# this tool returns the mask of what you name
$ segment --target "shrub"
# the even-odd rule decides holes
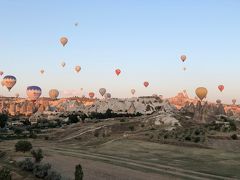
[[[32,148],[32,144],[30,142],[26,141],[19,141],[15,144],[15,148],[17,152],[20,151],[20,152],[24,152],[24,153],[31,150]]]
[[[99,131],[94,131],[94,135],[95,137],[99,137]]]
[[[134,126],[131,125],[130,127],[129,125],[129,129],[132,131],[134,131]]]
[[[61,180],[61,175],[57,172],[53,171],[49,171],[51,172],[48,172],[48,175],[43,179],[46,180]]]
[[[199,136],[194,138],[194,142],[197,143],[201,141],[201,138]]]
[[[231,137],[233,140],[237,140],[238,138],[239,137],[235,134],[231,135]]]
[[[75,180],[83,180],[83,176],[84,176],[83,172],[82,167],[79,163],[75,168]]]
[[[0,179],[3,180],[11,180],[12,178],[11,177],[10,170],[6,168],[2,168],[0,171]]]
[[[77,116],[78,115],[70,115],[69,118],[69,122],[71,123],[75,123],[79,122],[79,120]]]
[[[15,128],[14,131],[14,133],[18,135],[22,134],[23,131],[25,131],[21,128]]]
[[[127,120],[123,119],[120,119],[120,122],[125,122]]]
[[[36,163],[39,163],[43,158],[43,156],[42,149],[38,149],[36,150],[32,150],[31,153],[33,157],[34,158]]]
[[[33,172],[33,174],[36,176],[34,177],[40,178],[44,178],[48,175],[48,171],[51,169],[51,165],[48,163],[46,164],[38,164],[34,165]]]
[[[47,136],[44,137],[45,140],[49,140],[49,137]]]
[[[4,128],[6,126],[8,118],[8,115],[6,114],[0,114],[0,128]]]
[[[37,137],[37,135],[32,131],[31,130],[29,137],[29,138],[36,139]]]
[[[27,171],[33,171],[34,164],[30,158],[27,158],[22,161],[18,162],[18,165],[22,170]]]

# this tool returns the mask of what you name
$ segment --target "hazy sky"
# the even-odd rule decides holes
[[[215,101],[217,97],[229,103],[233,97],[240,101],[240,86],[239,82],[240,72],[240,0],[203,0],[199,1],[187,0],[83,0],[0,0],[0,70],[4,71],[5,75],[10,74],[16,76],[18,81],[10,94],[5,88],[0,88],[0,94],[11,96],[18,92],[21,96],[25,96],[26,87],[30,85],[37,85],[42,88],[44,97],[48,95],[49,89],[56,88],[62,91],[80,92],[80,88],[84,88],[84,94],[93,91],[98,95],[98,89],[105,86],[113,97],[131,97],[130,89],[135,87],[137,96],[142,95],[162,94],[166,97],[173,96],[178,92],[184,89],[188,91],[189,95],[194,97],[195,87],[204,86],[209,89],[208,99]],[[61,36],[66,36],[70,39],[68,45],[63,48],[58,41]],[[225,84],[225,91],[221,94],[216,87],[220,84]],[[75,73],[73,68],[78,64],[83,68],[79,74]],[[183,54],[187,54],[188,60],[183,64],[179,58]],[[117,67],[123,71],[117,78],[114,71]],[[150,85],[147,89],[142,85],[145,80],[149,81]],[[60,65],[62,61],[66,61],[66,67],[62,69]],[[43,76],[39,72],[42,68],[46,71]],[[181,69],[185,66],[187,69],[186,73]],[[77,27],[73,26],[76,22],[80,23]]]

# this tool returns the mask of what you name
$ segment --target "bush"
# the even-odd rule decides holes
[[[22,170],[27,171],[33,171],[34,164],[30,158],[27,158],[22,161],[18,162],[18,165]]]
[[[6,168],[2,168],[0,171],[0,179],[3,180],[11,180],[12,178],[11,177],[10,170]]]
[[[83,172],[82,167],[79,163],[75,168],[75,180],[83,180],[83,176],[84,176]]]
[[[70,115],[69,118],[69,122],[71,123],[75,123],[79,122],[79,120],[77,116],[78,115]]]
[[[47,164],[38,164],[34,165],[33,174],[36,176],[34,177],[41,178],[46,178],[44,177],[48,176],[48,172],[51,168],[51,166],[48,162]]]
[[[20,151],[20,152],[24,152],[24,153],[31,150],[32,148],[32,144],[30,142],[26,141],[19,141],[15,144],[15,148],[17,152]]]
[[[94,131],[94,135],[95,137],[99,137],[99,131]]]
[[[129,129],[132,131],[134,131],[134,126],[129,126]]]
[[[37,137],[37,135],[32,131],[31,130],[29,137],[29,138],[36,139]]]
[[[235,134],[231,135],[231,137],[233,140],[237,140],[238,138],[239,137]]]
[[[32,150],[31,153],[33,157],[34,158],[36,163],[39,163],[43,158],[43,156],[42,149],[38,149],[36,150]]]
[[[8,118],[8,115],[6,114],[0,114],[0,128],[4,128],[6,126]]]
[[[25,131],[21,128],[15,128],[14,131],[14,133],[18,135],[22,134],[23,131]]]
[[[46,180],[61,180],[61,175],[57,172],[53,171],[49,171],[51,172],[48,172],[48,175],[43,179]]]

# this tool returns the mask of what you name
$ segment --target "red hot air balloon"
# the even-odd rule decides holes
[[[218,88],[221,92],[224,90],[224,85],[219,85]]]
[[[89,92],[89,96],[91,99],[94,98],[95,95],[94,92]]]
[[[117,76],[119,76],[121,72],[121,70],[120,69],[116,69],[115,72]]]
[[[143,83],[145,87],[148,87],[149,86],[149,82],[146,81]]]

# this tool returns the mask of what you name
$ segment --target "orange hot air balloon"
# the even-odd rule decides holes
[[[208,91],[205,87],[200,87],[196,89],[195,92],[197,96],[201,101],[205,98],[206,98]]]
[[[143,83],[145,87],[148,87],[149,86],[149,82],[146,81]]]
[[[78,74],[81,70],[81,67],[80,66],[76,66],[75,69],[75,70]]]
[[[89,96],[91,99],[94,98],[95,94],[94,92],[89,92]]]
[[[120,69],[116,69],[115,72],[117,76],[119,76],[121,72],[121,70]]]
[[[232,99],[233,106],[234,105],[235,105],[237,100],[236,99]]]
[[[221,92],[224,90],[224,85],[219,85],[218,88]]]
[[[61,37],[60,39],[60,43],[64,46],[63,47],[68,43],[68,38],[64,37]]]
[[[183,62],[186,61],[187,58],[186,55],[182,55],[180,58]]]

